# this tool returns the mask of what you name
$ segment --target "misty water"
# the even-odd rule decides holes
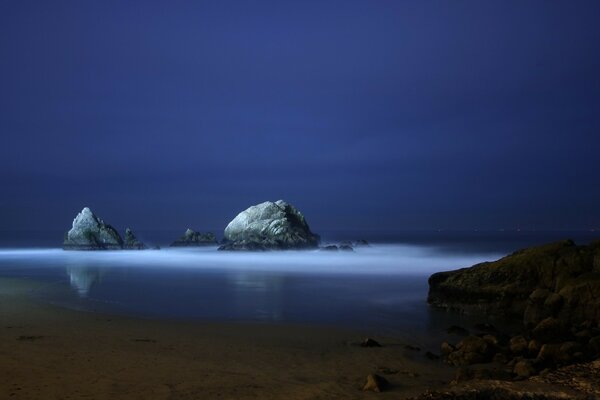
[[[0,248],[0,277],[25,278],[43,283],[32,295],[39,300],[74,309],[141,317],[195,320],[314,324],[358,329],[379,334],[401,336],[422,344],[433,340],[451,324],[471,324],[475,322],[457,315],[434,310],[427,306],[428,276],[434,272],[465,267],[484,261],[495,260],[518,248],[512,246],[531,244],[523,238],[520,242],[489,240],[422,241],[411,243],[373,243],[367,247],[356,247],[354,252],[330,252],[315,250],[254,253],[234,253],[218,251],[216,247],[135,251],[66,251],[56,248]]]

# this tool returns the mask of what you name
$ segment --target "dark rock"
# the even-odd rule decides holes
[[[320,241],[319,236],[312,233],[303,215],[289,203],[280,200],[276,202],[269,201],[250,207],[236,216],[227,226],[224,233],[226,243],[219,250],[233,250],[286,249],[316,248]]]
[[[380,343],[375,340],[371,338],[366,338],[361,342],[360,346],[363,347],[382,347]]]
[[[338,246],[334,245],[327,245],[322,247],[321,246],[320,250],[325,251],[338,251]]]
[[[359,239],[354,242],[354,246],[369,246],[369,245],[368,241],[363,239]]]
[[[449,363],[458,366],[489,362],[492,358],[494,354],[494,349],[487,341],[482,338],[475,336],[468,336],[456,345],[456,350],[448,355],[447,359]]]
[[[534,339],[533,339],[528,342],[527,350],[529,355],[535,357],[539,352],[541,348],[542,344],[538,341]]]
[[[348,245],[340,244],[339,249],[342,251],[354,251],[353,247],[350,245]]]
[[[433,353],[429,351],[428,350],[425,354],[425,357],[431,360],[439,360],[440,358],[440,356]]]
[[[595,336],[588,341],[587,349],[592,353],[591,354],[596,357],[600,356],[600,336]]]
[[[123,248],[123,240],[115,229],[94,215],[88,207],[85,207],[76,217],[73,222],[72,227],[65,235],[63,246],[64,250],[114,250]]]
[[[511,352],[512,353],[516,355],[522,355],[527,351],[528,347],[528,341],[522,336],[520,335],[515,337],[511,338],[509,347]]]
[[[240,241],[224,243],[217,249],[223,251],[266,251],[272,249],[263,242],[256,241],[250,240],[240,240]]]
[[[456,350],[456,349],[454,346],[447,342],[443,342],[441,345],[441,352],[442,356],[446,357]]]
[[[560,349],[560,344],[544,344],[540,349],[540,351],[536,359],[539,362],[544,365],[554,365],[557,361]]]
[[[460,336],[465,336],[469,335],[469,331],[461,326],[453,325],[446,329],[446,331],[448,334],[452,334]]]
[[[494,363],[501,364],[505,364],[509,361],[508,360],[505,354],[499,352],[495,354],[492,360]]]
[[[536,370],[531,360],[521,360],[516,363],[514,367],[513,372],[518,378],[523,379],[527,378],[535,374]]]
[[[404,349],[412,351],[421,351],[421,348],[417,346],[409,345],[403,345]]]
[[[389,386],[389,382],[383,377],[379,375],[375,374],[369,374],[367,377],[367,381],[364,386],[362,390],[365,391],[383,392]]]
[[[488,344],[494,348],[497,347],[499,342],[497,337],[495,335],[487,334],[482,336],[481,336],[483,340],[485,340]]]
[[[578,246],[569,240],[518,251],[495,262],[485,262],[469,268],[433,274],[429,279],[430,290],[428,297],[429,304],[442,308],[458,310],[462,312],[485,312],[491,315],[520,319],[533,327],[547,317],[555,317],[569,325],[577,324],[583,321],[600,319],[600,297],[594,294],[600,292],[600,270],[594,269],[594,262],[600,253],[600,241],[584,246]]]
[[[202,246],[215,245],[218,243],[214,234],[212,233],[200,233],[188,228],[182,236],[170,245],[170,247],[197,247]]]
[[[125,249],[136,250],[140,250],[147,249],[147,246],[143,243],[139,241],[130,228],[126,228],[125,232],[124,247]]]
[[[563,365],[566,365],[576,361],[575,353],[580,353],[583,348],[581,344],[571,341],[569,341],[561,344],[558,350],[557,357],[557,362]]]
[[[555,318],[549,317],[539,322],[532,332],[532,337],[538,340],[543,343],[556,343],[564,340],[565,336],[569,333],[568,330],[563,322]]]

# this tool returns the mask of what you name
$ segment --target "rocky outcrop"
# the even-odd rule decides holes
[[[184,234],[184,235],[170,245],[172,247],[195,247],[212,245],[216,245],[217,241],[215,235],[209,232],[207,233],[200,233],[188,228]]]
[[[455,271],[436,273],[429,278],[430,289],[427,301],[434,306],[468,313],[475,312],[483,312],[493,315],[520,319],[529,327],[533,327],[546,318],[553,317],[568,326],[586,321],[600,319],[600,241],[584,246],[578,246],[573,242],[569,240],[518,251],[495,262],[488,262]]]
[[[100,218],[96,217],[88,207],[85,207],[76,217],[73,222],[72,227],[65,235],[63,246],[64,250],[114,250],[123,248],[123,241],[118,232],[111,226],[105,223]]]
[[[226,227],[224,233],[224,244],[218,249],[223,250],[262,250],[316,248],[319,243],[319,236],[312,233],[303,215],[294,206],[282,200],[275,202],[268,201],[248,208],[237,215]]]
[[[565,241],[519,251],[495,262],[483,263],[470,268],[435,274],[430,277],[429,302],[435,306],[467,313],[485,312],[489,316],[508,317],[522,322],[520,331],[511,337],[498,333],[469,336],[455,346],[447,342],[442,343],[441,352],[447,363],[463,368],[460,379],[478,377],[472,371],[466,374],[473,364],[492,363],[500,367],[499,374],[488,368],[475,370],[480,372],[484,370],[497,380],[501,374],[511,379],[525,379],[576,363],[592,361],[600,357],[600,266],[598,262],[600,253],[600,241],[586,246],[577,246],[571,241]]]
[[[147,247],[144,243],[140,242],[130,228],[126,228],[125,232],[124,245],[124,249],[133,250],[140,250],[147,249]]]

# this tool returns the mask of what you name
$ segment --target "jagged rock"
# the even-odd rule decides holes
[[[147,247],[144,243],[140,242],[130,228],[128,227],[125,231],[124,248],[127,249],[136,250],[140,250],[147,249]]]
[[[383,377],[379,375],[375,374],[371,374],[367,376],[367,381],[362,390],[367,391],[381,392],[389,386],[389,382]]]
[[[328,245],[321,247],[321,249],[319,250],[326,251],[338,251],[338,246],[334,245]]]
[[[350,245],[340,244],[339,246],[339,250],[344,251],[354,251],[353,247]]]
[[[370,245],[368,241],[363,239],[358,239],[360,240],[356,240],[354,243],[355,246],[368,246]],[[600,265],[600,260],[599,263]]]
[[[184,234],[184,235],[170,245],[170,247],[192,247],[212,245],[216,245],[217,241],[215,235],[212,233],[200,233],[188,228]]]
[[[225,243],[218,249],[223,250],[258,250],[316,248],[319,243],[319,236],[312,233],[304,217],[296,208],[282,200],[275,202],[268,201],[248,208],[237,215],[227,226],[224,231]]]
[[[123,240],[115,229],[93,214],[94,213],[86,206],[76,217],[73,222],[72,227],[65,235],[63,249],[68,250],[114,250],[123,248]]]

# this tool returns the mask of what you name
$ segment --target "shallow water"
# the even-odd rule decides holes
[[[282,323],[304,323],[356,328],[380,334],[403,336],[419,343],[426,343],[450,323],[468,323],[457,316],[432,310],[426,305],[427,277],[433,272],[469,266],[481,261],[500,258],[500,253],[481,253],[465,254],[443,251],[435,246],[382,244],[358,248],[353,252],[296,251],[256,253],[236,253],[220,252],[214,247],[191,249],[177,249],[134,251],[78,252],[56,249],[0,249],[0,277],[23,277],[45,282],[41,289],[33,294],[39,299],[70,308],[135,316],[218,321],[256,321]]]

